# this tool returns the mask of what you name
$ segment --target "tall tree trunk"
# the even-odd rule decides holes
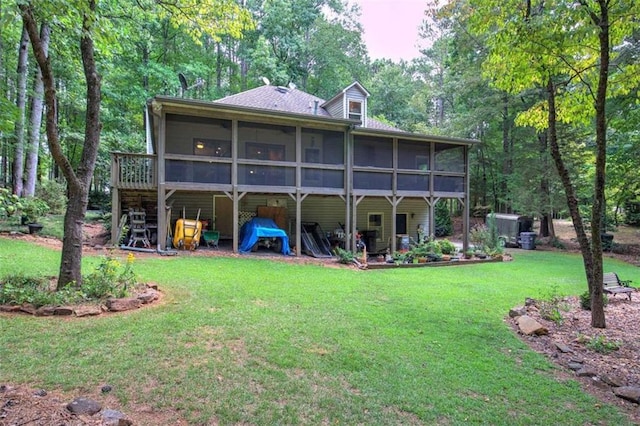
[[[146,94],[149,90],[149,66],[150,58],[149,45],[145,40],[142,44],[142,58],[144,69],[144,74],[142,80],[142,86]]]
[[[560,151],[557,136],[557,119],[555,99],[555,94],[556,88],[550,76],[547,85],[548,107],[548,138],[551,154],[565,191],[567,203],[579,244],[582,256],[590,295],[591,295],[592,319],[592,327],[594,315],[604,321],[604,309],[602,305],[602,297],[600,297],[600,304],[593,304],[594,290],[593,268],[594,262],[592,248],[579,212],[578,201],[574,187]],[[594,309],[599,309],[601,312],[593,312]],[[600,287],[602,290],[602,281],[600,278]],[[600,327],[604,328],[604,324]]]
[[[610,57],[609,34],[609,0],[598,0],[600,14],[590,11],[592,23],[599,29],[599,69],[598,84],[595,101],[596,121],[596,154],[594,196],[591,218],[593,265],[591,292],[591,305],[592,311],[591,326],[599,328],[606,327],[603,305],[603,273],[602,242],[601,238],[603,221],[605,210],[605,195],[606,151],[607,143],[606,102],[608,86],[608,78]]]
[[[8,144],[4,137],[4,133],[0,129],[0,186],[4,186],[7,182],[8,156]],[[0,25],[0,70],[4,70],[4,58],[1,52],[4,52],[3,33],[3,26]],[[6,73],[2,72],[6,77],[0,81],[0,93],[8,95],[7,87],[8,87]],[[0,0],[0,11],[2,11],[2,0]]]
[[[19,4],[24,23],[28,30],[35,57],[42,72],[45,91],[45,100],[47,107],[46,119],[47,139],[52,156],[67,180],[69,201],[64,221],[64,234],[61,263],[58,281],[58,288],[72,282],[78,286],[82,285],[81,263],[82,257],[82,226],[86,212],[90,182],[94,171],[98,150],[101,125],[100,120],[100,77],[97,73],[94,56],[92,34],[92,24],[95,20],[93,15],[96,5],[94,0],[88,0],[88,10],[84,12],[80,46],[87,90],[85,137],[80,163],[76,173],[62,149],[57,129],[56,96],[54,73],[49,58],[45,53],[38,32],[32,4]]]
[[[28,68],[28,52],[29,36],[23,24],[22,34],[18,52],[17,81],[17,96],[18,118],[15,124],[15,141],[13,153],[13,171],[12,175],[13,185],[13,193],[19,196],[23,195],[24,152],[24,132],[26,112],[26,96]]]
[[[544,237],[555,236],[553,229],[551,206],[551,198],[549,180],[548,176],[546,172],[548,169],[548,159],[547,152],[548,148],[547,137],[547,133],[542,132],[538,134],[540,160],[544,166],[542,168],[543,172],[540,181],[540,190],[542,201],[539,236]]]
[[[43,107],[44,85],[42,79],[42,74],[39,67],[36,67],[36,72],[34,78],[34,85],[31,101],[29,133],[25,170],[25,177],[24,196],[34,196],[37,178],[37,168],[39,156],[40,136],[40,130],[42,119]],[[50,28],[45,22],[41,26],[40,36],[45,55],[48,55],[48,47],[50,35]]]
[[[220,41],[216,43],[216,83],[217,95],[220,96],[221,92],[222,82],[223,60],[222,44]]]
[[[508,179],[512,172],[512,166],[511,162],[512,154],[510,144],[510,131],[509,108],[508,94],[504,93],[502,99],[503,106],[502,117],[502,174],[500,178],[500,183],[499,194],[496,194],[496,205],[498,202],[502,203],[502,208],[495,211],[502,211],[506,213],[511,213],[511,206],[508,187]]]

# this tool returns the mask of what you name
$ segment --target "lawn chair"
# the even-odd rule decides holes
[[[603,292],[609,294],[614,295],[622,293],[628,296],[629,301],[631,301],[631,295],[636,289],[630,286],[631,280],[620,280],[617,273],[613,272],[603,273]]]

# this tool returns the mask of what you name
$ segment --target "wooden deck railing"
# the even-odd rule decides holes
[[[126,153],[112,153],[112,185],[117,188],[128,189],[153,189],[157,188],[157,178],[156,174],[157,164],[157,159],[155,155]]]

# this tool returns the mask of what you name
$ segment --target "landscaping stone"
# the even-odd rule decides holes
[[[122,298],[118,299],[109,299],[106,301],[106,305],[109,311],[118,312],[136,309],[140,308],[142,302],[137,298]]]
[[[64,307],[56,307],[54,311],[54,315],[63,316],[68,316],[73,315],[74,311],[72,307],[62,306]]]
[[[594,377],[598,375],[598,372],[594,369],[587,366],[584,366],[584,367],[576,371],[576,375],[580,377]]]
[[[560,352],[565,353],[573,353],[573,351],[570,347],[565,344],[564,343],[555,341],[554,343],[556,347]]]
[[[87,415],[91,416],[99,412],[103,408],[99,402],[86,398],[82,397],[78,397],[68,404],[66,408],[71,412],[78,415]]]
[[[74,312],[76,316],[77,317],[94,316],[102,314],[102,309],[100,306],[90,305],[85,305],[83,306],[79,306],[74,309]]]
[[[509,317],[514,318],[516,318],[520,316],[526,315],[527,312],[525,307],[523,306],[520,306],[510,309],[509,313]]]
[[[104,426],[129,426],[133,424],[131,420],[127,419],[126,415],[119,411],[110,409],[105,409],[102,413],[102,420]]]
[[[34,314],[37,316],[51,316],[55,315],[55,313],[56,307],[52,306],[43,306],[35,310]]]
[[[601,376],[601,380],[605,383],[612,387],[622,387],[626,385],[626,383],[624,379],[620,377],[606,374]]]
[[[574,371],[577,371],[583,368],[583,364],[582,363],[574,362],[569,362],[568,364],[568,368]]]
[[[25,304],[21,305],[19,310],[26,313],[33,315],[35,315],[37,310],[32,304]]]
[[[548,329],[541,324],[533,318],[527,315],[524,315],[517,318],[517,323],[521,331],[522,332],[527,335],[544,335],[548,334]]]
[[[149,289],[149,290],[145,292],[138,295],[137,294],[137,299],[138,299],[144,304],[146,304],[154,301],[158,299],[158,295],[156,291],[151,289]]]
[[[614,394],[619,397],[634,403],[640,404],[640,387],[630,386],[624,386],[618,387],[613,389]]]

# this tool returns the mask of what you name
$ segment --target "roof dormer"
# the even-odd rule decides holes
[[[332,117],[356,120],[361,122],[360,126],[367,127],[367,98],[371,94],[357,81],[348,86],[335,96],[321,105]]]

